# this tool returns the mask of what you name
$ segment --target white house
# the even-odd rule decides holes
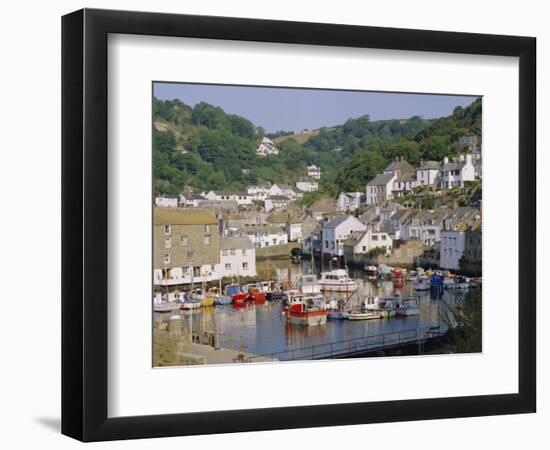
[[[322,173],[320,167],[318,167],[314,164],[307,167],[308,178],[309,177],[319,180],[321,177]]]
[[[265,137],[264,137],[260,143],[256,150],[256,154],[259,156],[273,155],[277,155],[279,154],[279,150],[275,145],[269,138]]]
[[[303,177],[298,180],[296,184],[296,188],[304,192],[313,192],[318,190],[319,186],[317,179],[308,177]]]
[[[397,177],[392,173],[385,173],[375,177],[367,184],[366,189],[366,201],[367,205],[370,205],[383,203],[392,198],[392,194],[393,182]]]
[[[416,178],[417,186],[431,186],[439,184],[439,180],[441,165],[439,162],[433,161],[424,161],[422,160],[419,167],[416,170]]]
[[[270,195],[270,191],[271,185],[269,184],[263,184],[265,185],[257,186],[250,186],[247,188],[247,192],[252,198],[252,200],[259,201],[263,201]]]
[[[250,227],[241,230],[241,233],[249,239],[256,248],[262,248],[279,245],[283,245],[288,243],[288,238],[286,230],[277,227],[269,226],[260,226],[256,227]]]
[[[168,208],[177,208],[178,206],[178,198],[177,196],[167,195],[160,195],[162,196],[157,196],[155,199],[155,206],[159,207]]]
[[[199,207],[202,200],[206,200],[204,199],[206,198],[199,194],[189,193],[184,193],[180,195],[180,205],[186,207]]]
[[[204,194],[203,194],[206,199],[214,201],[231,201],[236,202],[238,206],[247,206],[252,204],[253,200],[253,196],[246,192],[217,191],[212,190]]]
[[[337,207],[338,211],[346,212],[350,212],[356,210],[361,206],[363,198],[363,193],[359,192],[341,192],[338,197],[337,202]]]
[[[354,232],[366,230],[366,226],[360,222],[357,218],[347,215],[340,215],[322,225],[322,252],[325,254],[329,254],[335,256],[343,256],[344,252],[343,247],[343,242]]]
[[[288,207],[290,200],[287,196],[281,195],[273,195],[266,198],[265,203],[265,212],[269,212],[276,209],[283,209]]]
[[[457,159],[451,162],[450,162],[448,157],[444,157],[443,165],[441,171],[441,179],[440,184],[442,188],[450,189],[455,187],[463,189],[465,181],[475,181],[475,169],[472,161],[472,157],[471,153],[466,155],[462,155]]]
[[[430,247],[441,240],[441,231],[443,227],[444,220],[448,214],[448,211],[444,210],[426,211],[428,210],[412,210],[406,218],[401,226],[400,238],[404,240],[421,240],[425,245]]]
[[[242,236],[229,236],[221,238],[220,247],[220,262],[217,270],[221,277],[242,276],[256,276],[256,265],[255,248],[250,239]]]
[[[288,222],[286,225],[287,236],[289,242],[301,242],[301,241],[303,237],[303,226],[302,222]]]
[[[347,246],[352,247],[352,255],[364,254],[376,248],[384,248],[384,255],[390,255],[392,248],[392,238],[388,233],[382,232],[376,232],[368,229],[365,231],[360,231],[352,233],[349,238],[344,241],[344,245]]]
[[[460,267],[460,260],[464,254],[465,246],[465,232],[467,227],[464,223],[455,229],[442,230],[441,234],[440,253],[440,267],[444,269],[458,270]]]

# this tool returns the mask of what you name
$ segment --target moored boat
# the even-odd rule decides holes
[[[372,279],[376,279],[378,276],[378,269],[376,266],[372,265],[365,265],[364,268],[367,278]]]
[[[395,300],[396,308],[396,315],[402,317],[411,316],[415,316],[419,314],[419,309],[418,298],[414,297],[413,298],[405,299],[401,301]]]
[[[319,280],[321,291],[348,292],[354,292],[357,288],[357,283],[353,279],[349,277],[347,270],[343,269],[338,269],[327,272],[322,272],[320,282]]]
[[[382,299],[377,296],[367,296],[363,302],[363,308],[364,312],[378,314],[379,317],[384,318],[390,318],[396,315],[395,309],[395,305],[392,299]]]
[[[328,310],[322,309],[318,303],[320,300],[312,296],[295,295],[289,297],[289,304],[285,307],[284,312],[288,322],[294,325],[307,326],[318,326],[326,323],[328,314]]]
[[[299,293],[306,294],[319,294],[321,291],[321,286],[315,274],[304,274],[300,275],[296,281],[296,288]]]
[[[413,289],[419,291],[430,290],[431,286],[430,282],[428,278],[424,276],[417,276],[413,282]]]
[[[164,302],[166,303],[162,303],[154,304],[154,312],[161,313],[171,312],[180,308],[181,303],[171,302]]]
[[[347,319],[354,321],[365,320],[382,319],[381,315],[375,312],[352,312],[347,315]]]

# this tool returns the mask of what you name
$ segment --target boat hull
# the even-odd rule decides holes
[[[287,311],[287,321],[293,325],[306,326],[317,326],[326,324],[328,315],[326,311],[319,310],[317,311],[298,312],[292,311]]]
[[[382,318],[380,314],[378,313],[372,312],[368,312],[370,313],[350,313],[348,316],[348,320],[356,321],[373,320]]]
[[[339,284],[321,284],[321,291],[328,292],[353,292],[357,290],[357,284],[353,283],[351,284],[345,284],[347,285]]]

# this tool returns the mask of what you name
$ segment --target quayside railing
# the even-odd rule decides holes
[[[428,327],[389,332],[381,334],[359,337],[327,343],[320,344],[289,350],[258,355],[247,358],[248,362],[272,360],[284,361],[303,360],[330,359],[360,353],[375,351],[381,351],[411,343],[423,344],[428,339],[443,335],[438,327]]]

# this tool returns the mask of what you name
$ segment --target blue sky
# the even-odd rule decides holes
[[[474,101],[477,97],[471,96],[342,91],[310,89],[296,89],[234,86],[226,85],[206,85],[179,83],[154,83],[154,96],[164,100],[178,99],[191,106],[203,101],[222,108],[229,113],[240,115],[250,120],[257,126],[262,126],[269,132],[280,130],[297,131],[341,124],[348,119],[366,114],[370,115],[371,120],[408,118],[416,114],[426,119],[449,115],[457,105],[466,106]]]

